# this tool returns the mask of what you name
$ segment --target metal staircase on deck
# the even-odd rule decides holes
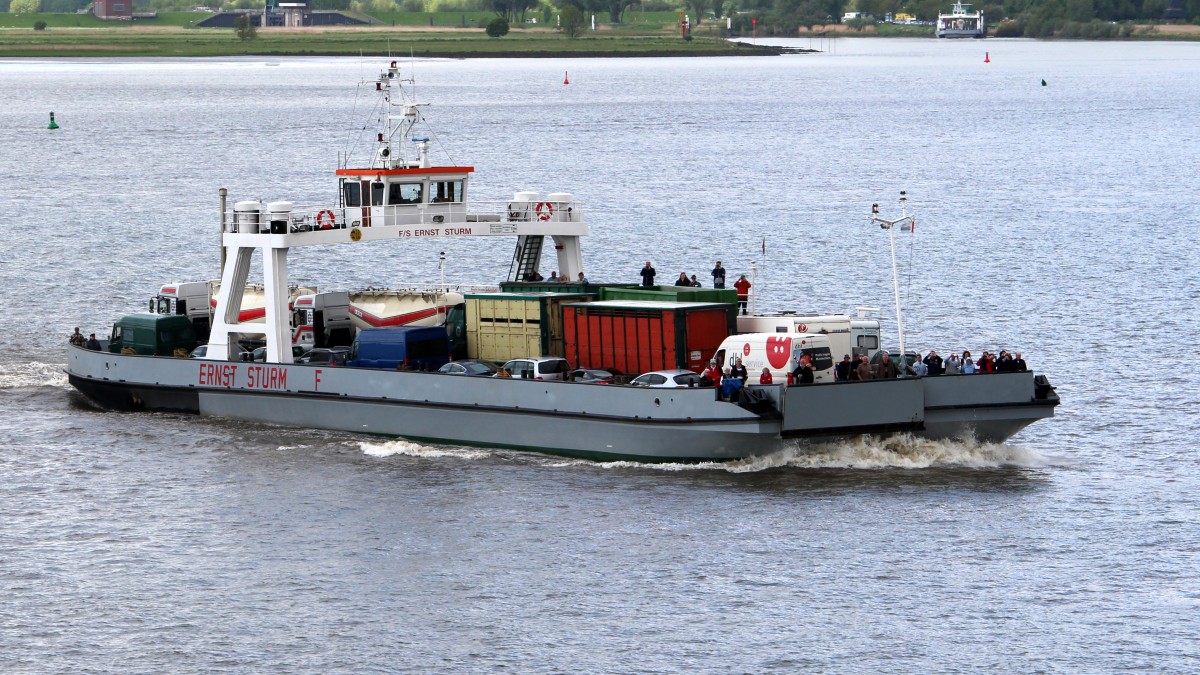
[[[544,235],[521,235],[518,239],[512,264],[510,266],[509,281],[523,281],[530,280],[533,274],[537,273],[544,244]]]

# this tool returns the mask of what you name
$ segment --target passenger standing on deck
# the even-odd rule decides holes
[[[712,279],[713,277],[714,288],[721,289],[725,287],[726,270],[722,266],[721,261],[716,261],[715,266],[711,273]]]
[[[749,291],[752,286],[751,282],[749,282],[743,273],[734,284],[734,287],[737,291],[738,306],[742,316],[747,314]]]
[[[85,339],[81,332],[79,327],[75,327],[74,331],[69,338],[69,342],[71,345],[80,346],[80,347],[84,346]]]
[[[945,366],[944,373],[947,375],[957,375],[960,371],[960,364],[957,354],[951,353],[949,357],[945,362]]]
[[[863,355],[854,355],[852,358],[848,381],[858,381],[859,379],[858,367],[863,359]]]
[[[690,285],[693,287],[700,287],[702,286],[695,274],[692,274],[690,280]]]
[[[995,365],[996,372],[1014,372],[1015,370],[1012,357],[1006,350],[1001,350]]]
[[[588,279],[583,272],[579,272],[577,276],[577,283],[582,284],[587,284],[589,283]]]
[[[929,354],[925,357],[924,361],[929,376],[937,376],[943,374],[943,360],[937,353],[935,350],[930,350]]]
[[[87,349],[95,351],[101,351],[101,345],[97,339],[95,333],[91,333],[84,346]]]
[[[880,361],[876,366],[874,372],[874,379],[893,379],[897,377],[897,369],[895,363],[891,361],[888,352],[882,352]]]
[[[686,272],[681,272],[679,276],[675,282],[674,281],[674,286],[680,287],[684,286],[688,287],[693,286]]]
[[[719,386],[722,378],[722,374],[715,358],[709,360],[708,366],[703,372],[701,376],[703,382],[707,382],[706,386]]]
[[[748,372],[744,365],[743,365],[741,357],[736,357],[732,368],[732,372],[735,377],[741,380],[742,384],[745,384],[748,379]]]
[[[914,361],[910,367],[911,372],[917,377],[925,377],[928,373],[928,368],[917,351]]]
[[[854,366],[849,355],[844,355],[843,361],[837,364],[835,368],[835,379],[838,381],[849,381],[851,378],[851,374],[854,370]]]
[[[865,355],[860,358],[856,371],[857,379],[860,381],[869,381],[875,378],[868,359],[867,359]]]
[[[768,385],[773,384],[773,377],[771,372],[769,368],[764,367],[762,372],[760,376],[760,384],[764,385]]]
[[[793,382],[800,385],[807,384],[812,384],[814,381],[814,375],[809,357],[806,353],[799,359],[797,367],[792,372]]]
[[[551,275],[550,276],[547,280],[549,282],[558,282],[559,278],[556,271],[552,271]]]
[[[1027,372],[1027,366],[1025,361],[1022,356],[1022,353],[1017,352],[1019,353],[1015,353],[1015,357],[1013,360],[1013,368],[1014,372]]]
[[[642,282],[641,285],[647,287],[654,286],[654,279],[656,275],[656,270],[651,266],[651,261],[647,260],[640,273],[642,278]]]
[[[961,374],[974,374],[976,371],[975,363],[972,359],[969,351],[964,351],[961,358]]]

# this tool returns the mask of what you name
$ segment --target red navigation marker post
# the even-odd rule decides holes
[[[752,18],[752,44],[756,44],[756,28],[757,20],[756,18]]]

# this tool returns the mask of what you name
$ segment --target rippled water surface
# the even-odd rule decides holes
[[[707,271],[718,258],[737,274],[756,266],[760,308],[835,311],[875,305],[894,334],[889,242],[864,216],[874,201],[889,215],[905,189],[919,228],[898,247],[907,342],[920,350],[1019,349],[1064,397],[1057,414],[1001,445],[895,439],[793,446],[774,456],[723,465],[602,464],[180,416],[97,412],[70,390],[61,371],[69,328],[105,332],[115,317],[140,308],[160,284],[215,276],[219,186],[236,198],[289,199],[307,206],[333,200],[335,160],[369,129],[369,93],[355,88],[381,64],[353,59],[0,61],[0,192],[5,240],[0,253],[0,669],[6,672],[751,671],[1197,671],[1200,621],[1199,375],[1189,366],[1200,288],[1195,171],[1200,112],[1200,45],[999,41],[844,40],[817,44],[827,53],[773,58],[417,61],[411,65],[437,135],[437,159],[474,166],[473,197],[503,200],[516,190],[569,191],[588,204],[587,274],[595,281],[631,281],[647,256],[666,277]],[[508,243],[408,242],[365,249],[294,251],[292,279],[340,289],[435,278],[438,249],[449,252],[448,280],[494,283],[508,271]],[[45,130],[52,109],[63,128]]]

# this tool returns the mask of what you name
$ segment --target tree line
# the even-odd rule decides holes
[[[640,0],[408,0],[309,0],[313,10],[400,11],[490,11],[514,24],[524,23],[529,15],[541,16],[543,24],[557,16],[559,28],[574,34],[578,23],[595,14],[598,21],[622,24],[626,11],[632,7],[645,11],[677,11],[687,14],[694,27],[729,18],[734,35],[750,35],[754,19],[758,35],[786,36],[840,22],[845,12],[860,12],[879,19],[889,15],[907,14],[924,21],[934,21],[939,13],[947,12],[954,0]],[[988,25],[1003,36],[1121,37],[1132,32],[1131,22],[1154,22],[1162,20],[1169,7],[1187,23],[1200,23],[1200,0],[987,0],[975,6],[983,11]],[[72,13],[88,6],[92,0],[0,0],[0,11]],[[135,11],[187,10],[196,4],[196,0],[134,0]],[[213,6],[224,10],[262,8],[265,0],[223,0]],[[851,27],[860,28],[874,20],[854,20]],[[562,26],[563,12],[571,25]]]

